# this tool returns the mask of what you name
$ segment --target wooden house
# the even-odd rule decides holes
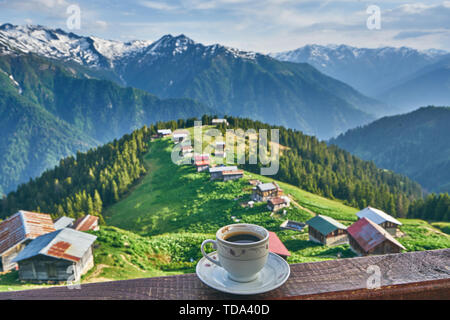
[[[363,217],[347,228],[350,247],[357,255],[363,256],[373,254],[382,254],[399,253],[406,248],[394,239],[392,235],[379,225],[368,219]]]
[[[180,155],[184,157],[187,157],[192,155],[193,149],[191,145],[183,145],[185,146],[181,146]]]
[[[220,165],[222,166],[217,166],[209,168],[209,172],[210,174],[211,180],[216,180],[223,179],[223,171],[234,171],[238,170],[237,166],[226,166]]]
[[[70,228],[64,228],[38,237],[32,241],[16,256],[14,260],[19,266],[19,276],[20,280],[46,282],[78,281],[82,275],[94,266],[92,246],[97,237],[93,235],[75,230]]]
[[[212,119],[212,125],[216,125],[224,123],[225,124],[228,126],[229,124],[227,120],[225,119]]]
[[[309,234],[309,240],[327,245],[336,245],[348,243],[348,237],[346,231],[347,228],[339,222],[330,217],[322,215],[317,215],[306,222],[308,226]]]
[[[226,170],[221,172],[222,174],[223,181],[235,180],[240,179],[243,177],[244,171],[242,170]]]
[[[64,216],[63,216],[54,221],[54,226],[55,230],[59,230],[65,228],[71,228],[76,219]]]
[[[30,242],[37,237],[55,231],[53,221],[50,215],[46,214],[25,211],[21,210],[9,218],[0,223],[0,272],[4,272],[14,268],[18,265],[13,260],[26,246]]]
[[[307,224],[295,221],[289,220],[285,220],[280,226],[281,229],[291,230],[298,231],[300,232],[306,225]]]
[[[260,180],[255,179],[251,179],[247,182],[249,182],[249,184],[255,186],[262,183]]]
[[[290,199],[284,196],[280,196],[282,197],[273,197],[268,200],[267,207],[270,210],[274,212],[286,207],[289,207],[290,203]]]
[[[398,231],[398,226],[402,225],[402,223],[393,217],[386,213],[381,210],[369,206],[355,214],[360,218],[366,218],[372,221],[380,226],[390,233],[391,235],[395,237]]]
[[[279,197],[283,195],[283,192],[281,188],[274,182],[272,183],[264,183],[256,185],[257,186],[253,188],[252,199],[253,200],[259,202],[269,201],[268,200],[273,197]]]
[[[173,140],[175,144],[180,143],[184,141],[188,138],[189,134],[186,132],[174,132],[172,135]]]
[[[216,141],[215,144],[215,148],[214,155],[217,157],[224,158],[226,157],[225,146],[225,142],[223,141]]]
[[[277,233],[269,231],[269,251],[278,255],[285,259],[291,255],[287,248],[285,246],[276,234]]]
[[[164,137],[168,136],[172,134],[172,130],[170,129],[161,129],[157,130],[157,132],[159,137]]]
[[[209,160],[205,160],[201,161],[196,161],[194,165],[196,166],[197,173],[198,172],[200,172],[208,170],[210,162]]]
[[[72,228],[79,231],[88,231],[90,230],[97,231],[99,230],[99,226],[98,222],[99,218],[95,216],[90,215],[86,215],[86,216],[80,218],[76,220],[73,224]]]

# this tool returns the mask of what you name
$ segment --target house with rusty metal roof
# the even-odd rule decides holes
[[[287,259],[287,257],[291,255],[287,248],[285,246],[279,238],[275,232],[273,232],[269,231],[269,251],[278,255],[285,259]]]
[[[236,180],[243,178],[244,172],[243,170],[224,170],[226,171],[222,171],[221,173],[223,180],[223,181]]]
[[[45,214],[26,211],[22,210],[0,223],[0,272],[8,271],[16,267],[17,265],[13,260],[25,247],[30,241],[44,234],[55,231],[55,229],[52,218],[49,214]]]
[[[87,231],[91,230],[95,231],[99,230],[99,227],[98,222],[99,218],[95,216],[90,215],[86,215],[86,216],[80,218],[75,221],[71,227],[72,228],[79,231]]]
[[[346,231],[347,227],[342,224],[334,219],[328,216],[322,215],[317,215],[305,222],[308,226],[309,240],[327,245],[338,245],[348,243],[348,237]]]
[[[32,241],[14,258],[14,262],[18,263],[19,269],[19,279],[28,281],[51,282],[74,281],[79,280],[81,276],[94,266],[92,250],[93,244],[97,237],[88,233],[82,232],[69,228],[66,228],[42,235]]]
[[[361,255],[379,254],[400,253],[401,251],[407,249],[400,243],[394,239],[392,235],[379,225],[372,221],[364,217],[363,217],[347,228],[347,232],[348,234],[350,247],[356,254]]]
[[[282,197],[273,197],[269,199],[267,204],[267,208],[272,211],[275,212],[283,208],[291,206],[290,205],[290,200],[289,198],[285,196],[280,196]]]
[[[397,236],[396,235],[398,231],[398,226],[402,225],[402,223],[390,215],[381,210],[369,206],[364,209],[356,213],[359,219],[364,217],[370,220],[379,225],[387,231],[393,236]]]
[[[236,171],[238,170],[237,166],[230,166],[218,165],[220,166],[211,167],[209,168],[210,178],[212,180],[224,179],[223,178],[223,172],[229,171],[228,172]]]

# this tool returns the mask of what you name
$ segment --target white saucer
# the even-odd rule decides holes
[[[290,268],[287,262],[279,256],[270,252],[266,263],[264,267],[259,273],[256,279],[250,282],[243,283],[234,281],[229,278],[226,270],[210,262],[204,257],[199,261],[196,267],[196,272],[201,281],[207,285],[217,290],[228,293],[244,295],[258,294],[273,290],[285,283],[290,274]],[[217,258],[217,252],[211,252],[208,256]]]

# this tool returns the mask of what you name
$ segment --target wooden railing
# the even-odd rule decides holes
[[[210,288],[205,285],[193,274],[107,282],[85,284],[79,289],[63,287],[56,287],[45,289],[0,293],[0,299],[135,299],[139,300],[144,299],[450,299],[450,249],[437,250],[333,260],[311,263],[291,264],[291,276],[284,285],[277,289],[267,293],[251,296],[240,296],[222,293]],[[377,278],[378,274],[379,283],[377,289]]]

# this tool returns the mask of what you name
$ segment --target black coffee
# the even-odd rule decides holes
[[[225,240],[229,242],[240,243],[250,243],[257,242],[263,239],[260,238],[260,237],[254,234],[250,233],[232,233],[230,234],[225,236],[224,239]]]

